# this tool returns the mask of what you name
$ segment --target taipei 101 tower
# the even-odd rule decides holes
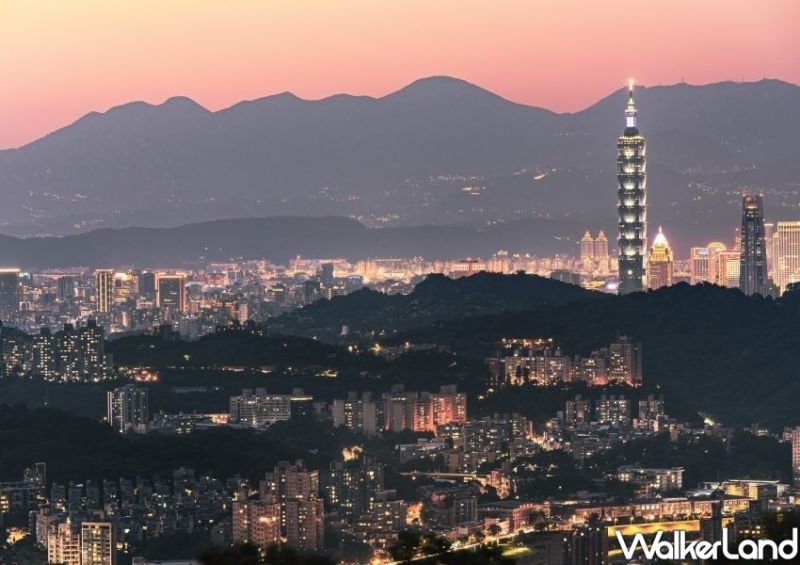
[[[633,97],[633,80],[629,84],[629,94],[625,111],[626,127],[623,134],[617,141],[618,153],[617,166],[618,188],[618,202],[619,294],[625,294],[643,290],[645,286],[645,257],[647,244],[646,199],[646,141],[637,128],[637,114]]]

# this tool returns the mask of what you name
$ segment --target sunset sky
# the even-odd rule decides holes
[[[289,90],[304,98],[318,98],[340,92],[381,96],[421,77],[442,74],[464,78],[516,101],[563,111],[577,111],[623,85],[629,75],[645,85],[777,78],[800,84],[800,0],[783,0],[413,0],[0,0],[0,148],[19,146],[71,122],[87,112],[138,99],[156,103],[174,95],[187,95],[210,109],[220,109],[237,101]]]

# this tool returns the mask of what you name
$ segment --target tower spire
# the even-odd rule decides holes
[[[630,78],[628,82],[628,91],[629,95],[625,111],[626,123],[626,128],[637,128],[637,113],[633,96],[634,88],[634,79]]]

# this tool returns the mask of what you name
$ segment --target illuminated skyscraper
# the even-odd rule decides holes
[[[786,286],[790,283],[800,281],[800,221],[779,221],[775,232],[772,238],[772,242],[774,273],[774,281],[782,293],[786,290]]]
[[[185,308],[185,274],[163,274],[159,273],[156,277],[156,300],[158,308],[167,308],[175,312],[183,312]]]
[[[20,270],[15,268],[8,269],[0,269],[0,320],[5,321],[14,321],[19,310],[20,302]]]
[[[138,294],[138,277],[129,272],[120,272],[113,275],[114,293],[114,304],[123,304],[132,299]]]
[[[660,226],[659,231],[654,240],[649,255],[647,268],[648,288],[655,289],[672,285],[674,260],[671,248]]]
[[[58,371],[62,380],[69,381],[79,380],[82,376],[81,349],[81,341],[78,333],[72,324],[65,324],[63,329],[56,334],[58,353]]]
[[[107,423],[122,434],[130,431],[137,432],[146,432],[149,420],[148,395],[147,389],[128,385],[107,392]]]
[[[583,236],[580,241],[580,258],[582,262],[589,261],[593,260],[595,255],[595,243],[588,229]]]
[[[709,247],[692,247],[690,250],[690,283],[693,285],[709,281]]]
[[[758,294],[767,295],[767,258],[765,238],[763,200],[762,195],[751,195],[747,194],[743,196],[742,207],[741,251],[740,266],[740,282],[739,287],[741,291],[748,295]]]
[[[114,284],[113,277],[115,272],[111,269],[100,269],[95,271],[96,299],[96,311],[101,314],[106,314],[112,312],[114,292]]]
[[[115,531],[113,523],[109,522],[90,522],[86,521],[81,523],[81,565],[116,565],[116,546]]]
[[[85,378],[94,379],[100,379],[105,377],[109,368],[104,348],[105,342],[103,328],[99,327],[95,320],[90,319],[85,326],[78,331],[78,342],[80,350],[80,368],[82,373]]]
[[[740,250],[725,250],[718,254],[719,267],[717,271],[717,284],[731,288],[738,288],[740,280]]]
[[[718,285],[724,285],[726,281],[725,265],[722,264],[722,254],[726,252],[726,247],[723,243],[714,241],[708,244],[706,247],[708,251],[707,280],[708,281]]]
[[[792,455],[791,457],[792,463],[793,481],[796,486],[800,485],[800,427],[794,427],[791,432],[791,451]]]
[[[51,333],[49,327],[42,327],[39,335],[33,336],[31,346],[31,370],[35,375],[43,377],[48,380],[54,378],[58,373],[58,357],[56,347],[56,339]]]
[[[601,260],[607,260],[609,255],[608,250],[608,240],[603,230],[600,230],[597,237],[594,241],[594,258]]]
[[[646,199],[646,140],[639,132],[637,125],[637,114],[633,97],[633,81],[629,86],[629,96],[625,111],[626,125],[623,135],[618,138],[617,146],[618,150],[617,170],[618,182],[618,200],[619,294],[625,294],[643,290],[645,281],[645,273],[644,256],[647,248]]]

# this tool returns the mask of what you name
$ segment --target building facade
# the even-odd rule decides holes
[[[111,269],[100,269],[95,271],[95,282],[96,310],[98,314],[108,314],[112,311],[114,295],[114,271]]]
[[[741,257],[740,261],[740,280],[739,287],[741,291],[748,295],[758,294],[767,295],[767,257],[765,237],[763,199],[762,195],[753,195],[745,194],[742,201]]]
[[[774,281],[781,293],[785,292],[788,284],[800,281],[800,221],[779,221],[772,237],[772,251],[774,270]]]
[[[633,86],[631,81],[625,113],[626,125],[623,135],[618,138],[617,144],[618,152],[617,167],[618,189],[618,203],[619,293],[624,294],[644,290],[646,272],[644,263],[647,246],[646,195],[646,143],[637,126],[637,113],[633,97]]]
[[[81,524],[81,565],[116,565],[116,543],[115,530],[112,522],[90,522],[86,521]]]
[[[649,252],[647,271],[648,289],[657,289],[666,286],[671,286],[673,281],[673,274],[674,260],[673,253],[668,241],[664,235],[662,230],[659,226],[659,231]]]
[[[146,388],[130,385],[117,388],[107,393],[107,421],[113,428],[121,433],[133,432],[142,433],[147,431],[149,422],[149,413],[148,392]]]

